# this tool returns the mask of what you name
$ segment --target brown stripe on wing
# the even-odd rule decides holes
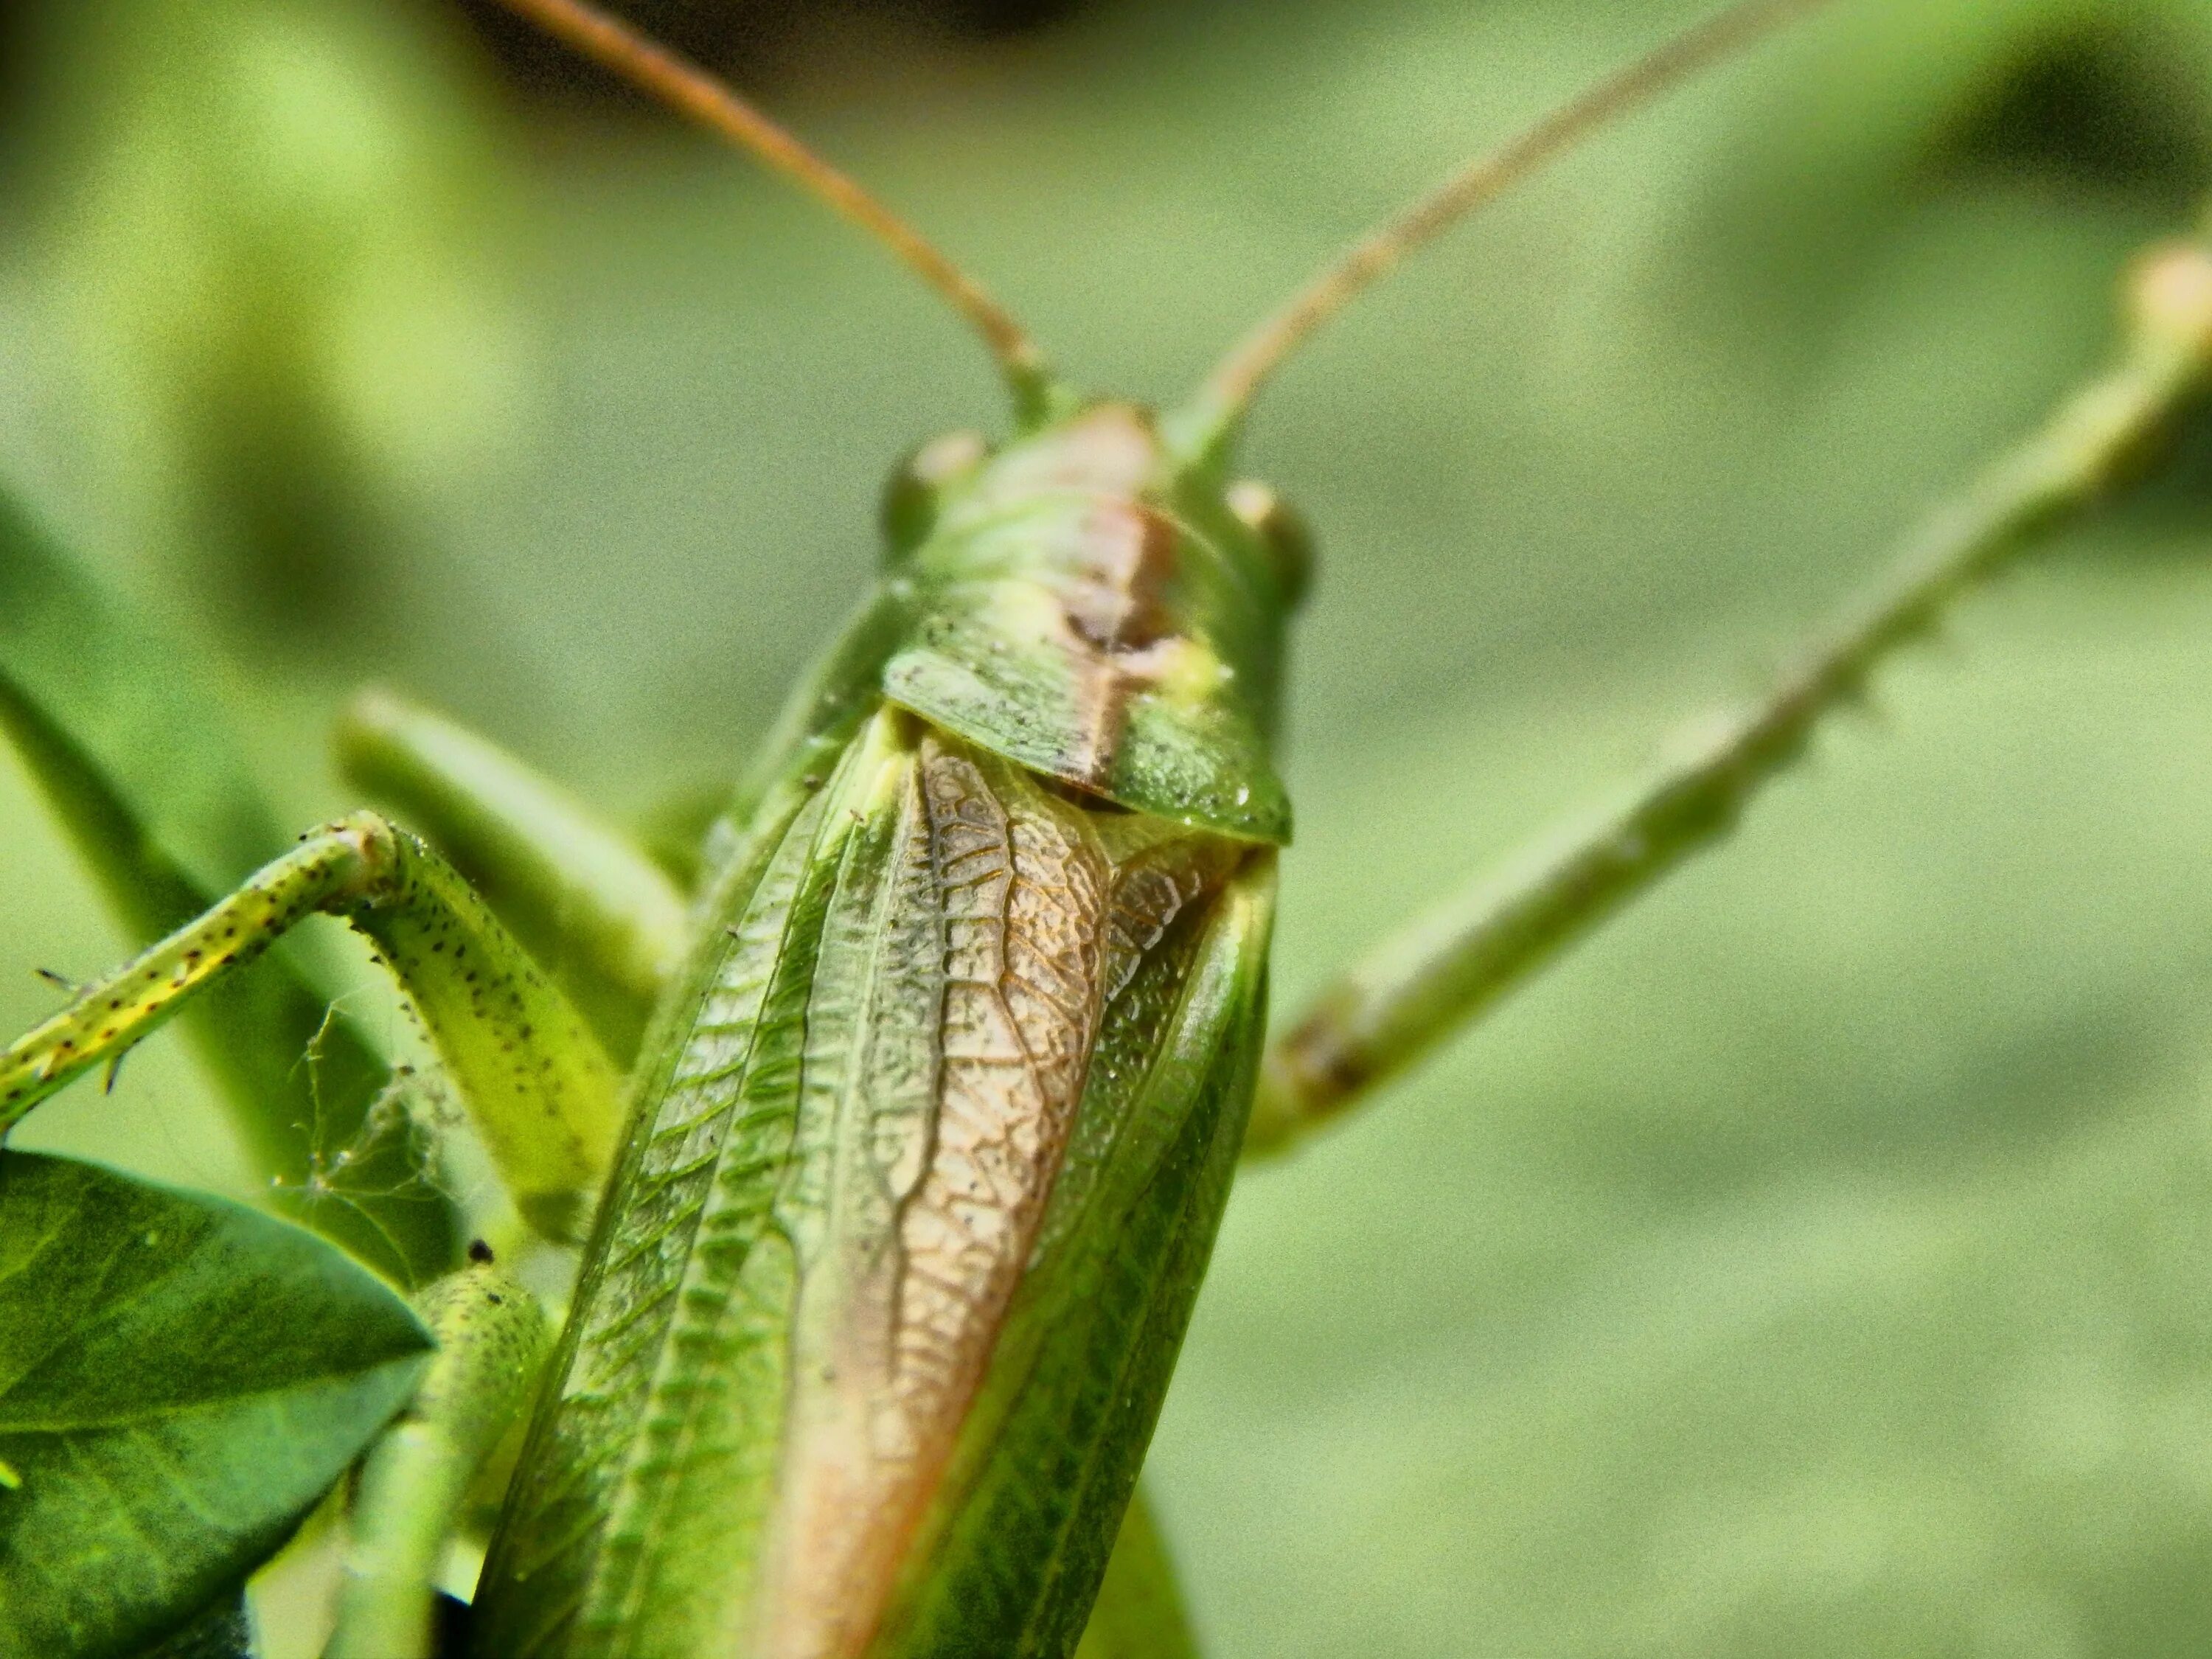
[[[878,965],[865,1048],[902,1053],[908,1030],[924,1030],[932,1065],[897,1070],[923,1079],[929,1121],[886,1139],[868,1115],[835,1201],[838,1237],[830,1253],[806,1270],[798,1321],[803,1337],[785,1443],[774,1541],[749,1651],[761,1659],[860,1659],[877,1632],[991,1362],[1007,1311],[1030,1261],[1074,1130],[1105,1011],[1182,911],[1226,878],[1247,853],[1240,844],[1124,815],[1103,817],[1038,786],[1033,776],[927,731],[903,789],[895,867],[884,873],[883,937],[921,941],[930,973]],[[859,1113],[873,1114],[885,1079],[872,1059]]]
[[[918,1177],[883,1216],[887,1237],[868,1221],[843,1242],[844,1266],[817,1279],[834,1322],[818,1374],[801,1377],[783,1477],[777,1540],[756,1649],[766,1659],[854,1659],[866,1650],[979,1385],[1050,1195],[1082,1093],[1103,1004],[1110,867],[1082,811],[1033,788],[995,787],[983,765],[933,735],[920,750],[918,829],[901,855],[923,879],[912,890],[900,872],[891,879],[934,910],[943,927],[943,971],[935,1015],[936,1079],[933,1118]]]

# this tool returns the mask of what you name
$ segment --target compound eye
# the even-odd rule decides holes
[[[988,443],[980,433],[963,430],[945,434],[921,443],[894,469],[885,484],[880,507],[881,527],[885,538],[885,563],[896,563],[908,556],[933,530],[944,489],[977,468],[988,456]]]
[[[1311,582],[1316,555],[1314,538],[1307,521],[1268,485],[1249,478],[1231,484],[1225,497],[1230,511],[1257,537],[1267,555],[1286,604],[1293,607],[1301,603]]]

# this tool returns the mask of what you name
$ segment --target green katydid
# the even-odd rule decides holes
[[[621,985],[660,996],[633,1074],[627,1132],[603,1037],[431,846],[369,814],[333,823],[0,1055],[0,1121],[10,1122],[318,909],[347,916],[377,944],[419,1008],[527,1224],[558,1241],[598,1219],[479,1591],[476,1650],[487,1655],[1066,1653],[1082,1633],[1179,1344],[1264,1068],[1262,1140],[1346,1102],[1459,1020],[1510,971],[1706,831],[1733,757],[1753,777],[1964,574],[1953,548],[1815,659],[1806,694],[1687,769],[1705,793],[1590,840],[1588,877],[1538,918],[1497,899],[1433,923],[1261,1061],[1273,868],[1290,811],[1269,761],[1283,634],[1310,556],[1294,517],[1228,465],[1239,421],[1262,379],[1313,328],[1410,249],[1607,118],[1804,9],[1805,0],[1741,4],[1629,70],[1363,242],[1232,354],[1187,406],[1164,416],[1060,387],[1021,328],[925,241],[726,91],[573,0],[509,2],[743,143],[880,236],[980,328],[1014,392],[1015,433],[1000,446],[958,434],[922,447],[890,487],[884,578],[806,685],[711,839],[705,888],[688,921],[667,883],[555,795],[438,720],[386,701],[360,709],[348,737],[354,759],[466,864],[492,869]],[[362,1571],[339,1650],[419,1638],[430,1547],[467,1484],[447,1471],[424,1498],[364,1505],[365,1559],[411,1565]],[[2107,399],[2059,434],[2102,458],[2131,429]],[[2193,340],[2132,366],[2145,399],[2194,374]],[[489,1448],[462,1381],[466,1433],[433,1425],[437,1454],[471,1467]],[[453,1364],[456,1376],[514,1392],[513,1366]],[[456,1353],[473,1352],[471,1325],[432,1321]]]

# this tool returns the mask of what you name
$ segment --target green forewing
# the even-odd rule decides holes
[[[888,709],[863,726],[826,777],[770,790],[745,852],[730,868],[616,1182],[479,1600],[480,1653],[698,1659],[702,1654],[812,1652],[883,1654],[937,1651],[947,1595],[989,1601],[988,1653],[1061,1654],[1079,1635],[1152,1425],[1227,1188],[1257,1042],[1272,860],[1152,818],[1086,811],[1005,763]],[[1044,1115],[1009,1127],[1041,1175],[1023,1229],[985,1227],[998,1252],[946,1305],[909,1268],[932,1260],[933,1217],[969,1200],[945,1185],[946,1164],[997,1097],[993,1042],[1061,1043],[1058,1062],[1034,1052],[1004,1099]],[[1000,1017],[975,1003],[976,928],[1023,952],[1071,906],[1089,910],[1084,958],[1010,957]],[[890,1433],[919,1435],[917,1456],[840,1476],[839,1450]],[[987,842],[1005,850],[996,887],[972,888],[966,870]],[[970,1383],[930,1358],[939,1339],[981,1365]],[[1103,1015],[1094,1018],[1057,1006],[1086,985]],[[1056,1076],[1067,1078],[1064,1127],[1051,1130]],[[841,1438],[856,1411],[874,1425],[857,1441]],[[836,1627],[817,1647],[793,1632]]]
[[[684,1659],[713,1620],[729,1562],[747,1560],[772,1472],[783,1383],[782,1334],[792,1285],[788,1243],[766,1224],[791,1146],[807,997],[846,817],[824,812],[835,787],[810,794],[779,794],[726,877],[678,1004],[675,1036],[651,1077],[588,1256],[586,1271],[487,1568],[478,1601],[479,1654],[585,1656],[621,1651]],[[690,1431],[702,1416],[721,1432],[702,1444]],[[651,1592],[652,1624],[624,1632]]]

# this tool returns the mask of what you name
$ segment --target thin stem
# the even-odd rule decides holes
[[[1555,110],[1498,149],[1469,162],[1406,210],[1366,234],[1248,335],[1212,371],[1178,425],[1194,453],[1206,453],[1225,441],[1264,380],[1315,331],[1409,254],[1595,132],[1828,0],[1743,0],[1685,31]]]
[[[997,359],[1024,420],[1041,415],[1049,401],[1050,374],[1041,351],[1024,327],[975,281],[886,205],[720,81],[584,0],[503,0],[503,3],[597,63],[740,147],[883,243],[972,325]]]
[[[2184,244],[2145,261],[2133,285],[2133,327],[2122,362],[2062,404],[2051,418],[1909,537],[1890,571],[1816,637],[1762,702],[1685,733],[1677,758],[1640,790],[1569,833],[1547,840],[1387,940],[1321,997],[1270,1048],[1246,1149],[1272,1151],[1336,1115],[1480,1013],[1569,944],[1731,829],[1751,799],[1801,755],[1824,714],[1862,698],[1869,673],[1899,646],[1935,628],[1953,600],[2045,540],[2054,528],[2112,491],[2146,447],[2166,433],[2202,389],[2212,356],[2212,252]]]

